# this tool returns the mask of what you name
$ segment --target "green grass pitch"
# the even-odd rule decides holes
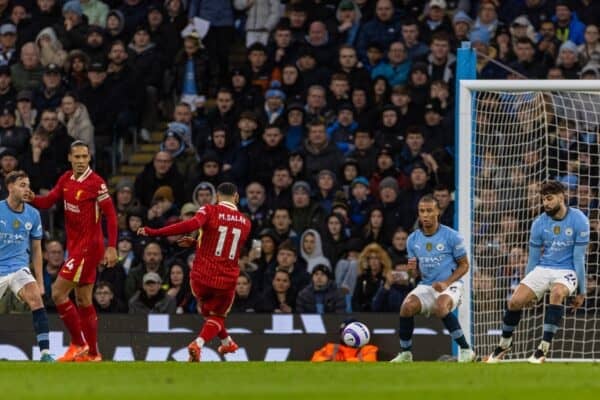
[[[192,364],[172,362],[162,363],[146,363],[56,364],[52,365],[28,362],[0,362],[0,392],[3,399],[85,399],[156,399],[167,400],[179,398],[192,399],[301,399],[305,400],[324,399],[389,399],[393,395],[397,399],[479,399],[483,400],[496,399],[600,399],[600,364],[547,364],[540,366],[513,363],[497,365],[418,362],[400,365],[387,363],[367,364],[351,364],[343,363],[313,364],[306,362],[267,363],[263,362],[233,363],[208,363]]]

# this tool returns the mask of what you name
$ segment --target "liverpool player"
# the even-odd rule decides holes
[[[238,211],[236,205],[239,199],[236,186],[227,182],[219,185],[217,189],[217,204],[202,206],[192,219],[160,229],[152,229],[144,226],[137,231],[140,236],[166,236],[183,234],[200,229],[196,253],[190,279],[192,291],[198,302],[205,321],[198,337],[188,345],[189,361],[195,362],[199,361],[202,346],[216,336],[222,340],[217,352],[223,354],[236,351],[239,347],[228,334],[225,325],[225,319],[233,303],[237,278],[239,274],[238,257],[251,229],[251,222],[245,215]]]
[[[57,308],[60,317],[66,326],[71,336],[71,343],[66,353],[57,361],[102,361],[97,346],[97,317],[92,301],[92,293],[98,264],[103,263],[110,267],[114,266],[117,260],[116,244],[117,232],[117,219],[115,209],[104,180],[90,169],[89,165],[91,158],[88,145],[81,141],[75,141],[71,145],[68,157],[73,169],[61,176],[53,189],[45,196],[36,196],[30,190],[29,200],[36,208],[47,209],[59,201],[63,201],[66,232],[68,257],[60,269],[59,275],[52,287],[52,298]],[[100,209],[106,218],[108,241],[108,246],[105,252],[100,213]],[[69,299],[69,294],[74,288],[77,306]]]

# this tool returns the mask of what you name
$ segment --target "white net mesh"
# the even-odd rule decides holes
[[[592,231],[587,263],[588,291],[585,306],[574,315],[568,307],[562,325],[553,342],[550,357],[561,359],[600,359],[600,294],[598,288],[599,275],[598,170],[600,134],[600,94],[577,92],[502,92],[480,91],[474,93],[474,136],[472,163],[473,211],[472,226],[473,274],[472,309],[474,342],[476,354],[488,355],[498,343],[506,301],[523,276],[527,260],[529,232],[532,220],[541,212],[541,203],[538,191],[541,182],[549,178],[559,179],[569,187],[569,205],[580,208],[590,219]],[[508,358],[523,359],[529,356],[541,340],[544,310],[547,298],[535,306],[526,309],[515,333],[513,349]]]

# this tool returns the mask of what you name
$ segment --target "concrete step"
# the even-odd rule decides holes
[[[128,163],[131,165],[145,165],[153,159],[155,153],[151,152],[137,152],[132,154],[131,154],[128,159]]]
[[[122,175],[132,175],[134,176],[139,174],[143,170],[144,166],[142,165],[121,165],[119,169],[119,174]]]
[[[139,146],[138,151],[138,152],[143,153],[155,153],[159,150],[160,146],[160,144],[154,143],[144,143]]]

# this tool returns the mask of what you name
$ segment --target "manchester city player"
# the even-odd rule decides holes
[[[412,336],[414,328],[414,315],[423,314],[428,316],[432,314],[441,319],[451,336],[460,347],[458,362],[469,362],[475,360],[475,355],[466,340],[457,318],[452,312],[458,305],[462,296],[463,286],[461,279],[468,271],[469,265],[463,238],[457,231],[439,223],[440,209],[436,200],[430,194],[421,198],[418,205],[418,217],[421,228],[412,233],[408,238],[407,245],[409,260],[409,270],[416,272],[418,263],[418,268],[421,278],[419,285],[408,295],[401,306],[399,330],[401,352],[391,362],[412,362]]]
[[[33,323],[36,336],[41,353],[41,362],[54,362],[53,358],[49,353],[49,328],[47,315],[41,297],[44,292],[44,288],[42,272],[42,251],[41,247],[42,231],[41,219],[38,210],[23,202],[30,189],[29,179],[26,173],[22,171],[13,171],[6,176],[5,183],[9,192],[7,199],[0,202],[0,298],[8,288],[22,301],[26,302],[32,311]],[[29,267],[31,261],[36,276],[33,276]]]
[[[529,254],[525,277],[520,283],[508,302],[503,320],[502,335],[499,345],[487,359],[487,363],[496,363],[506,355],[511,347],[513,333],[521,317],[522,309],[534,301],[538,301],[550,290],[550,296],[544,319],[542,341],[528,361],[538,365],[545,361],[552,339],[558,328],[564,312],[563,301],[578,289],[578,293],[572,303],[574,310],[584,303],[586,290],[585,263],[585,254],[589,239],[589,220],[580,210],[566,206],[565,188],[560,182],[550,181],[542,185],[541,191],[544,213],[537,217],[532,224],[529,248]]]

